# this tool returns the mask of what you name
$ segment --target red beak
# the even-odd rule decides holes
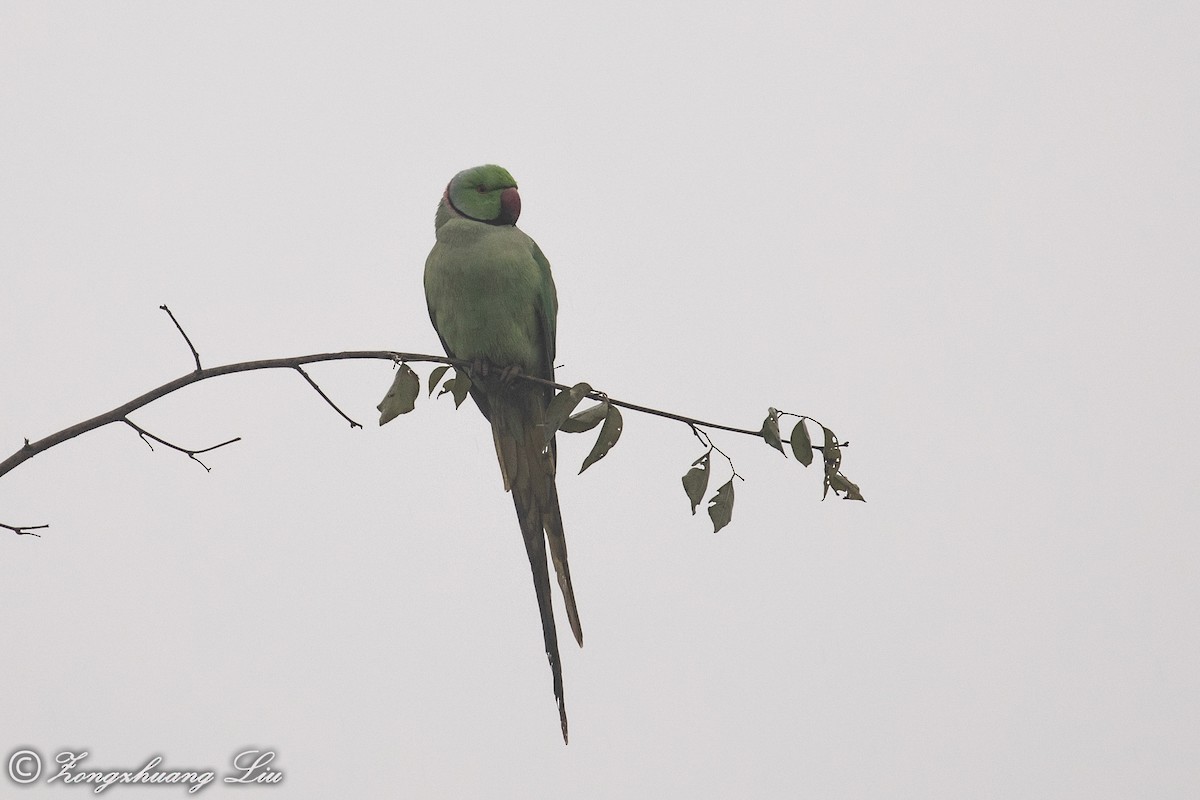
[[[521,203],[519,193],[515,187],[504,189],[501,195],[501,210],[497,222],[501,224],[515,225],[519,217],[521,208]]]

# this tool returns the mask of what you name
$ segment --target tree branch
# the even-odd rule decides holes
[[[272,369],[293,369],[308,377],[301,367],[308,364],[344,360],[372,360],[434,362],[470,369],[471,364],[464,360],[435,355],[385,350],[335,352],[241,362],[196,370],[155,388],[115,408],[35,441],[25,439],[24,445],[0,463],[0,477],[36,455],[82,434],[115,422],[125,422],[142,432],[126,419],[129,414],[167,395],[192,384],[212,378],[236,373]],[[607,398],[611,404],[632,410],[680,422],[690,426],[721,430],[762,438],[762,432],[705,421],[612,398],[599,391],[592,391],[587,397],[600,401]],[[561,389],[570,389],[566,385],[518,373],[515,378]],[[236,439],[203,450],[189,451],[152,436],[162,444],[190,455],[202,453],[230,443]],[[353,425],[361,426],[347,416],[309,379],[310,383],[325,401]]]
[[[167,305],[163,304],[159,308],[167,313],[173,323],[186,342],[193,356],[196,366],[196,370],[200,371],[202,367],[199,355],[196,349],[188,336]]]
[[[22,447],[0,463],[0,477],[38,454],[82,434],[115,422],[124,422],[129,414],[165,396],[194,383],[223,375],[267,369],[296,369],[302,365],[327,361],[365,359],[394,361],[398,360],[454,362],[443,357],[381,351],[350,351],[241,362],[196,370],[155,388],[113,409],[32,442],[27,439]]]
[[[296,366],[295,368],[318,394],[340,415],[349,422],[351,429],[364,427],[346,415],[323,391],[302,367]]]
[[[29,535],[41,538],[40,534],[31,532],[37,529],[45,529],[50,526],[46,524],[27,526],[16,526],[3,523],[0,523],[0,528],[4,528],[13,532],[17,535]]]
[[[184,454],[202,466],[206,471],[211,472],[210,468],[196,457],[199,454],[209,452],[241,440],[240,436],[213,446],[197,450],[192,450],[176,445],[150,433],[134,423],[126,417],[122,421],[135,430],[153,451],[150,439]]]
[[[241,440],[239,436],[203,449],[191,449],[176,445],[143,429],[129,419],[129,414],[165,396],[192,384],[223,375],[269,369],[288,369],[297,371],[326,403],[353,427],[362,427],[336,405],[303,368],[304,365],[329,361],[354,360],[385,360],[395,362],[434,362],[454,366],[469,372],[473,366],[470,362],[444,356],[385,350],[344,351],[241,362],[205,368],[193,343],[166,304],[159,307],[167,313],[191,351],[196,369],[108,411],[34,441],[25,438],[22,446],[0,463],[0,477],[38,454],[85,433],[112,423],[123,423],[133,429],[153,449],[152,441],[184,454],[201,465],[207,471],[211,470],[197,456]],[[612,398],[595,389],[585,396],[598,401],[687,424],[705,446],[718,452],[729,461],[729,456],[715,446],[704,428],[764,438],[761,431],[719,424]],[[562,390],[572,387],[517,372],[512,377]],[[31,530],[45,528],[49,525],[17,526],[0,523],[1,527],[22,535],[40,536]],[[813,450],[823,451],[823,446],[813,445]]]
[[[616,399],[599,390],[593,390],[584,396],[599,402],[607,400],[610,404],[639,412],[680,422],[689,425],[695,434],[698,427],[720,430],[763,438],[761,430],[750,430],[701,420]],[[517,372],[513,377],[549,387],[565,390],[573,387]],[[470,366],[467,362],[451,359],[441,359],[446,363],[466,368]],[[781,439],[782,444],[790,444],[790,439]],[[701,439],[707,448],[712,442]],[[839,445],[845,447],[849,446],[849,442],[844,442]],[[821,450],[821,446],[814,445],[812,449]],[[410,360],[418,361],[424,359],[412,357]],[[804,417],[816,421],[812,417]]]

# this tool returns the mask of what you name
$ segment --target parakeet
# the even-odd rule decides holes
[[[554,390],[514,377],[514,371],[553,381],[556,336],[557,296],[549,264],[535,241],[515,226],[522,206],[515,181],[506,170],[493,164],[460,171],[449,183],[438,206],[435,219],[436,241],[425,263],[424,282],[429,315],[448,356],[472,362],[472,397],[491,426],[504,489],[511,493],[531,567],[564,742],[569,738],[546,554],[548,544],[572,631],[581,647],[583,639],[569,572],[566,546],[555,481],[556,448],[553,439],[546,444],[542,423]]]

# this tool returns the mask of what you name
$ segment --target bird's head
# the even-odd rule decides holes
[[[520,198],[515,181],[506,169],[495,165],[483,165],[459,172],[449,183],[443,199],[454,212],[469,219],[494,225],[515,225],[520,213]]]

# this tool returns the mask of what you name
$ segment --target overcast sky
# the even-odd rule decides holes
[[[1200,181],[1200,15],[1194,3],[743,3],[736,11],[685,4],[533,4],[69,3],[0,3],[0,456],[190,371],[191,355],[159,305],[169,304],[208,365],[356,348],[439,352],[420,282],[440,192],[457,170],[492,161],[510,169],[522,189],[522,226],[548,255],[559,291],[559,380],[585,380],[621,399],[757,430],[768,406],[815,416],[849,441],[844,468],[869,502],[821,501],[821,476],[744,435],[713,434],[740,472],[732,523],[715,536],[703,511],[692,517],[679,479],[703,449],[685,426],[629,412],[620,444],[580,477],[590,436],[560,436],[560,491],[586,648],[574,647],[558,604],[571,744],[561,741],[528,565],[485,422],[472,406],[422,399],[415,412],[379,429],[374,408],[392,379],[385,361],[312,366],[321,388],[366,428],[352,431],[295,373],[247,373],[189,387],[132,416],[153,434],[194,449],[242,436],[198,465],[114,425],[47,451],[0,479],[0,523],[50,525],[41,538],[0,534],[0,750],[89,751],[84,767],[136,770],[157,754],[165,767],[230,771],[233,754],[252,747],[275,750],[283,784],[246,790],[258,797],[465,797],[1194,798],[1200,781],[1200,547],[1196,482]],[[114,787],[106,796],[182,797],[184,787]],[[44,782],[20,796],[85,796],[91,789]],[[233,796],[219,781],[202,796]],[[730,474],[714,461],[713,489]]]

